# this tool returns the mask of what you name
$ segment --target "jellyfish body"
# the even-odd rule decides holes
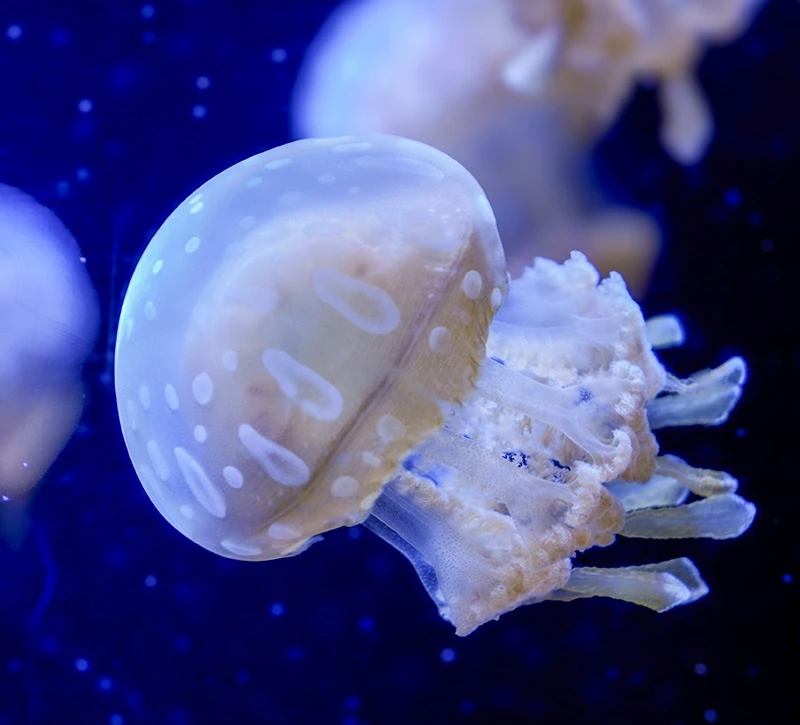
[[[116,380],[123,430],[140,477],[160,511],[184,533],[216,553],[264,560],[296,551],[321,531],[362,520],[404,453],[442,423],[438,400],[459,401],[471,388],[480,366],[489,320],[507,287],[502,252],[488,202],[476,182],[454,160],[422,144],[386,136],[294,143],[241,162],[208,182],[170,217],[151,242],[136,270],[123,306],[117,352]],[[415,310],[403,309],[409,298],[418,301]]]
[[[618,595],[620,574],[572,570],[571,559],[580,549],[612,543],[615,534],[736,536],[750,524],[753,508],[733,493],[733,478],[715,487],[685,463],[659,458],[648,415],[666,425],[721,422],[737,399],[745,370],[739,359],[688,382],[667,375],[652,352],[644,322],[618,274],[603,282],[580,253],[562,265],[540,259],[509,287],[493,213],[479,185],[460,164],[424,144],[395,137],[368,135],[296,142],[236,164],[204,185],[173,213],[154,237],[137,266],[123,305],[116,354],[116,385],[122,430],[137,473],[155,505],[174,526],[207,549],[234,558],[259,561],[299,553],[327,529],[364,522],[409,557],[441,611],[464,634],[522,603],[595,594]],[[622,598],[663,608],[698,597],[702,582],[688,561],[628,572]],[[654,339],[674,340],[675,332],[663,320],[650,327]],[[682,503],[690,490],[712,502]]]
[[[657,80],[663,112],[662,137],[665,148],[682,163],[693,163],[703,156],[712,135],[711,115],[692,74],[706,42],[730,38],[745,26],[755,4],[752,0],[670,3],[659,0],[554,2],[538,0],[351,0],[338,7],[310,47],[300,73],[291,111],[297,137],[321,137],[349,133],[387,133],[414,138],[444,151],[466,166],[484,188],[497,216],[511,274],[516,278],[536,255],[561,259],[573,249],[583,250],[601,271],[620,270],[635,295],[645,289],[661,243],[657,227],[647,216],[632,209],[611,208],[590,179],[591,149],[616,118],[639,82]]]
[[[83,407],[83,388],[80,377],[81,366],[95,339],[98,321],[97,303],[75,239],[54,214],[27,195],[12,187],[0,185],[0,374],[0,495],[6,500],[23,496],[40,480],[75,429]]]

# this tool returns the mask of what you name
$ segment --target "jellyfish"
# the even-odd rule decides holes
[[[133,274],[122,308],[116,350],[115,381],[122,431],[136,472],[156,508],[178,531],[215,554],[251,562],[297,555],[331,529],[364,523],[409,558],[443,617],[462,634],[525,603],[603,594],[663,610],[696,599],[706,591],[697,569],[686,559],[608,570],[572,566],[577,552],[611,544],[616,537],[736,537],[749,526],[755,508],[735,493],[737,481],[727,474],[694,468],[676,456],[659,456],[653,428],[723,422],[740,395],[746,369],[740,357],[684,381],[664,372],[651,347],[678,344],[683,332],[674,317],[655,318],[647,326],[618,273],[603,280],[580,252],[562,264],[539,258],[517,280],[509,281],[493,211],[479,183],[456,160],[420,142],[383,134],[297,141],[242,161],[209,180],[174,211],[148,244]]]
[[[44,475],[75,429],[83,408],[82,365],[93,345],[98,325],[97,301],[76,241],[56,216],[29,196],[10,186],[0,185],[0,348],[0,495],[5,507],[14,506],[9,502],[21,500]]]
[[[712,135],[711,113],[691,73],[706,41],[728,39],[744,27],[755,4],[752,0],[719,0],[713,3],[613,2],[530,0],[349,0],[334,13],[309,48],[298,79],[291,113],[296,137],[317,137],[353,133],[385,133],[414,138],[444,151],[468,168],[484,189],[496,213],[509,268],[516,278],[535,255],[559,258],[579,248],[603,271],[620,270],[635,296],[644,292],[661,245],[656,224],[642,212],[609,204],[592,181],[590,151],[617,117],[639,81],[658,80],[663,117],[661,136],[664,147],[681,163],[693,163],[703,155]]]

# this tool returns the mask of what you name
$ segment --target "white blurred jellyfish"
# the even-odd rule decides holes
[[[495,210],[511,273],[517,277],[535,253],[558,258],[579,247],[603,270],[620,270],[634,291],[643,290],[658,252],[660,234],[651,220],[629,209],[608,209],[587,177],[588,153],[641,81],[658,81],[663,110],[661,135],[665,148],[681,163],[692,163],[702,156],[712,135],[712,118],[691,74],[707,41],[728,39],[744,27],[756,2],[752,0],[670,3],[666,0],[575,0],[350,0],[336,10],[310,47],[297,83],[293,107],[294,130],[297,137],[320,137],[351,133],[389,133],[416,139],[447,152],[469,169],[485,190]]]
[[[722,423],[738,398],[746,370],[740,358],[684,382],[666,374],[652,352],[648,335],[663,346],[679,343],[682,333],[674,318],[657,318],[647,327],[618,274],[600,282],[597,271],[577,252],[563,265],[541,259],[509,285],[492,209],[479,185],[457,161],[421,143],[385,135],[299,141],[252,157],[215,176],[175,210],[149,243],[134,273],[122,309],[116,352],[116,388],[122,429],[135,469],[153,503],[173,526],[208,550],[232,558],[261,561],[299,553],[330,529],[364,522],[409,557],[441,612],[462,634],[524,603],[605,594],[663,610],[701,597],[706,587],[688,559],[610,570],[571,568],[575,552],[612,542],[616,534],[643,537],[736,537],[748,527],[755,509],[735,494],[736,481],[726,474],[694,469],[676,457],[660,456],[651,426]]]
[[[53,213],[22,192],[12,187],[0,185],[0,496],[4,502],[21,498],[42,478],[75,429],[83,408],[83,387],[80,375],[82,365],[94,342],[98,324],[97,302],[75,239]]]

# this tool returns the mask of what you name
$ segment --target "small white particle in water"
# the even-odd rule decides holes
[[[214,389],[213,382],[207,372],[202,372],[196,376],[192,382],[192,392],[195,399],[200,405],[205,405],[209,403],[213,397]]]
[[[235,466],[226,466],[223,470],[223,477],[228,485],[236,489],[241,488],[244,482],[242,473]]]
[[[331,184],[336,181],[336,177],[332,174],[327,173],[319,176],[317,181],[322,184]]]
[[[345,475],[337,478],[333,483],[331,487],[332,494],[336,497],[349,497],[355,494],[358,489],[358,481],[354,477]]]
[[[210,79],[205,76],[201,76],[197,78],[195,83],[197,88],[201,90],[207,90],[210,86]]]
[[[157,581],[156,577],[152,575],[148,575],[145,579],[144,582],[146,587],[151,588],[155,587],[157,583]]]
[[[462,281],[461,288],[466,297],[473,300],[478,298],[483,288],[483,281],[479,272],[475,270],[470,270],[465,275]]]
[[[266,163],[264,168],[268,170],[277,170],[283,168],[287,166],[291,163],[292,159],[290,158],[280,158]]]
[[[82,99],[78,104],[78,109],[80,112],[85,114],[91,112],[93,105],[92,101],[89,99]]]
[[[22,35],[22,28],[17,24],[13,24],[7,27],[6,34],[8,39],[13,40],[18,40]]]
[[[157,260],[154,264],[152,269],[152,273],[155,275],[159,274],[160,272],[163,268],[164,264],[163,260]]]
[[[205,427],[201,425],[197,425],[194,429],[194,436],[197,441],[201,443],[205,442],[207,438],[207,431]]]
[[[283,194],[279,197],[279,202],[282,204],[291,204],[296,203],[302,199],[303,195],[301,192],[293,191],[291,192],[287,192]]]
[[[198,104],[192,107],[192,116],[197,119],[203,119],[207,114],[207,109],[204,105]]]
[[[371,509],[374,504],[380,496],[380,492],[375,492],[363,498],[359,505],[359,508],[364,511]]]
[[[144,313],[145,317],[148,321],[152,321],[156,319],[157,315],[157,309],[152,301],[148,301],[145,305],[144,309]]]
[[[168,406],[171,410],[176,411],[179,409],[179,398],[176,389],[170,384],[165,385],[165,399]]]
[[[187,254],[191,254],[195,252],[199,248],[201,241],[199,237],[193,235],[187,242],[185,246],[185,251]]]
[[[234,350],[229,350],[224,352],[222,356],[222,362],[223,366],[227,371],[232,372],[236,371],[238,367],[238,355]]]
[[[271,55],[271,60],[277,64],[281,64],[285,62],[288,56],[287,51],[283,48],[278,47],[272,50]]]

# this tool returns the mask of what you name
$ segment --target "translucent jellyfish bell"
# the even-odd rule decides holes
[[[685,381],[666,374],[651,350],[647,335],[667,346],[680,340],[675,318],[659,318],[647,327],[618,274],[601,282],[595,269],[577,252],[563,265],[540,259],[509,287],[493,214],[479,185],[458,163],[431,147],[395,137],[370,135],[296,142],[238,163],[204,185],[173,213],[151,241],[134,274],[122,310],[116,355],[116,383],[123,433],[136,470],[154,504],[177,529],[211,551],[234,558],[259,560],[297,554],[328,529],[364,522],[409,558],[441,612],[462,634],[524,603],[584,596],[613,596],[661,610],[702,597],[706,587],[688,559],[614,570],[572,569],[571,559],[579,550],[611,543],[617,534],[640,537],[737,536],[750,525],[754,507],[735,495],[736,481],[726,474],[697,470],[675,457],[659,456],[649,417],[660,426],[722,423],[739,396],[746,369],[739,358]]]
[[[97,302],[81,258],[79,247],[70,233],[53,213],[19,190],[0,184],[0,496],[5,500],[22,496],[39,481],[73,432],[83,408],[83,388],[80,377],[81,366],[95,339],[98,321]]]
[[[116,381],[123,431],[136,469],[154,503],[172,524],[202,546],[224,555],[263,560],[298,552],[319,532],[364,520],[383,484],[409,449],[443,423],[439,401],[459,402],[471,389],[480,368],[489,322],[507,287],[503,256],[490,207],[478,184],[460,165],[442,153],[419,143],[383,136],[297,142],[250,158],[212,179],[172,214],[150,243],[133,276],[122,311],[116,358]]]

